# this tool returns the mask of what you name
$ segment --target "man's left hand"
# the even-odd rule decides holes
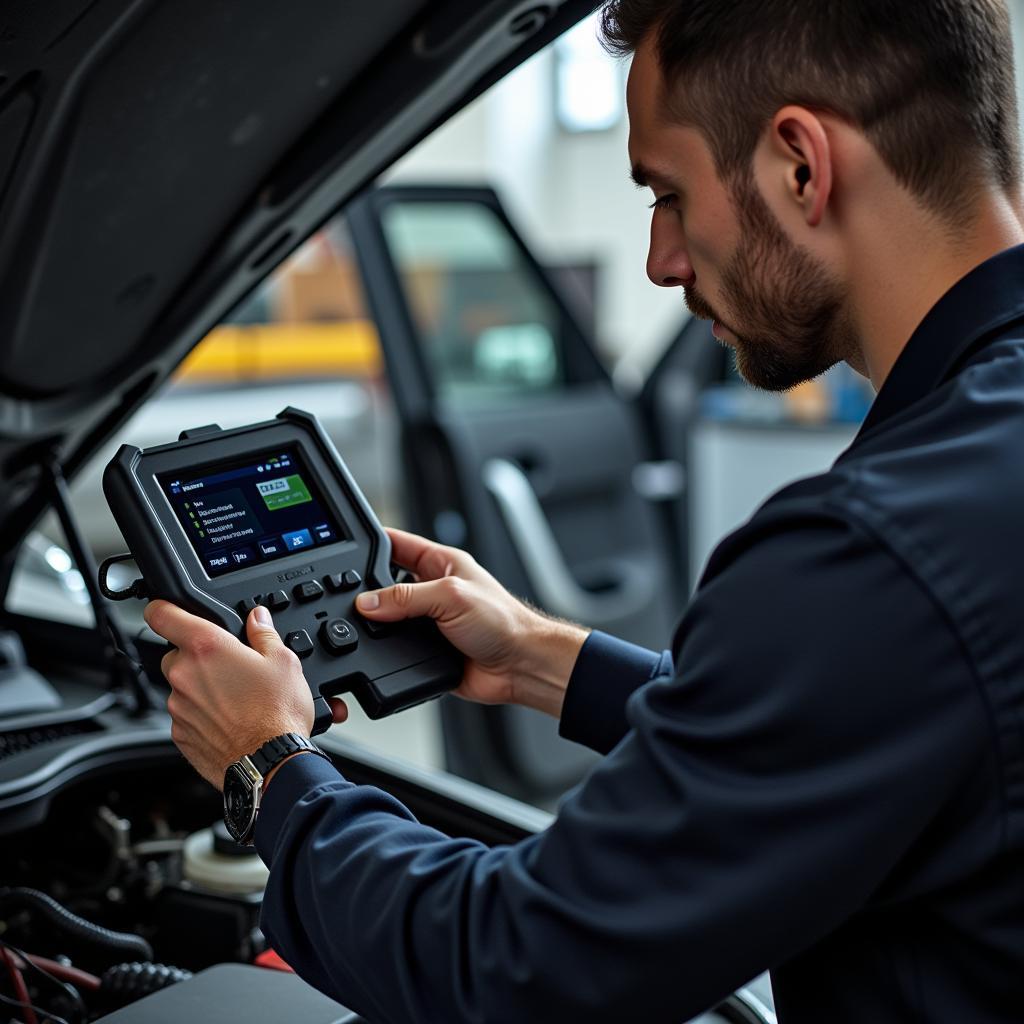
[[[259,606],[249,615],[246,624],[249,647],[218,626],[165,601],[155,599],[144,610],[148,625],[177,648],[164,656],[160,666],[172,690],[166,706],[172,718],[171,739],[202,776],[220,790],[226,768],[241,757],[252,753],[269,739],[290,731],[309,737],[314,719],[312,697],[298,658],[284,644],[274,628],[269,611]]]

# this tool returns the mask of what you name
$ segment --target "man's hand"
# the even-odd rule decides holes
[[[519,703],[559,717],[567,683],[587,631],[571,624],[548,618],[515,598],[467,553],[459,549],[443,546],[400,530],[388,530],[393,545],[392,560],[414,574],[418,582],[404,583],[358,596],[357,607],[366,618],[386,622],[421,616],[434,618],[443,634],[468,657],[463,682],[455,692],[461,697],[484,704]]]
[[[468,657],[463,681],[456,694],[485,704],[517,703],[560,716],[567,682],[588,631],[540,614],[512,596],[467,553],[392,529],[393,559],[413,572],[418,580],[360,596],[356,605],[365,617],[384,622],[422,616],[433,617],[449,640]],[[256,607],[246,622],[250,648],[224,630],[163,600],[149,603],[144,617],[151,628],[178,648],[166,654],[160,666],[172,690],[167,706],[172,718],[172,739],[203,777],[220,789],[226,767],[276,735],[292,731],[308,736],[314,722],[312,698],[297,657],[283,645],[266,608]],[[335,722],[345,721],[348,711],[341,698],[331,698]]]
[[[193,615],[165,601],[157,600],[147,606],[144,617],[151,628],[178,648],[165,655],[160,666],[172,690],[166,706],[173,720],[171,736],[178,748],[204,778],[220,790],[226,767],[244,755],[251,754],[270,738],[291,731],[309,737],[314,718],[312,698],[297,657],[283,645],[267,609],[260,607],[251,612],[246,624],[250,648],[217,625]],[[335,720],[343,720],[344,706],[335,709]]]

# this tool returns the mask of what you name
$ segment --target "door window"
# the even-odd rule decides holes
[[[489,207],[477,202],[402,202],[389,203],[382,218],[384,231],[440,395],[469,401],[498,394],[551,391],[565,382],[561,346],[562,316],[499,217]]]

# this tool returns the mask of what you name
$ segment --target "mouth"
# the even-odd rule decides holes
[[[685,304],[692,315],[699,319],[712,321],[712,332],[715,338],[721,342],[727,343],[726,335],[728,328],[716,317],[713,309],[695,287],[691,286],[683,288]]]

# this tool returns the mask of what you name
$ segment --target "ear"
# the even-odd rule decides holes
[[[778,110],[772,121],[770,143],[775,157],[780,160],[784,171],[786,193],[802,208],[805,221],[811,227],[817,227],[821,223],[832,192],[833,178],[832,157],[828,134],[818,116],[807,108],[791,105]]]

